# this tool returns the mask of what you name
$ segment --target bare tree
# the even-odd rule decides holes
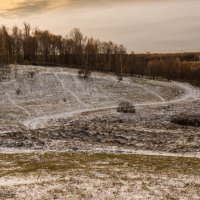
[[[0,30],[0,80],[5,79],[10,70],[9,69],[8,64],[9,66],[10,53],[10,49],[11,51],[10,46],[11,46],[10,43],[10,39],[8,31],[6,27],[4,26],[2,26]]]
[[[16,26],[15,25],[12,29],[12,33],[11,37],[12,41],[12,59],[14,63],[20,63],[22,62],[23,50],[23,44],[22,31]]]
[[[116,60],[118,61],[117,64],[117,73],[116,71],[119,81],[122,81],[123,79],[124,64],[126,53],[127,55],[126,50],[126,48],[122,45],[117,46],[116,44],[115,49],[115,56],[117,56]]]
[[[24,23],[23,36],[23,50],[24,56],[24,60],[27,64],[30,60],[30,49],[32,48],[30,42],[31,34],[30,36],[31,32],[31,29],[30,24],[26,23]]]

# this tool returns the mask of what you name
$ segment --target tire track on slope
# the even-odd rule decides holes
[[[71,96],[74,97],[75,100],[80,104],[85,107],[86,106],[88,106],[86,104],[82,102],[76,94],[68,88],[66,87],[65,86],[64,82],[60,79],[59,75],[55,73],[53,73],[55,77],[61,85],[63,90],[64,90],[66,96],[68,94],[66,92],[70,93]]]
[[[26,114],[30,116],[31,114],[29,111],[22,106],[19,105],[19,103],[18,105],[14,99],[12,99],[9,93],[6,93],[6,95],[8,98],[8,99],[12,104],[13,105],[18,108],[24,111]]]
[[[90,113],[102,112],[116,109],[118,107],[113,105],[113,106],[97,108],[95,109],[86,109],[70,112],[47,116],[42,117],[38,117],[31,120],[25,122],[24,124],[27,128],[36,129],[42,125],[46,123],[50,120],[60,119],[61,118],[72,117],[79,114],[80,115]],[[196,89],[191,86],[184,83],[173,82],[174,85],[185,90],[185,94],[181,96],[174,100],[158,102],[153,102],[141,103],[135,104],[136,107],[147,106],[155,106],[166,105],[174,103],[177,103],[191,99],[192,100],[194,100],[199,99],[199,95],[200,96]],[[32,124],[31,126],[27,126],[27,124]],[[134,84],[137,85],[139,84]]]
[[[154,91],[142,85],[134,83],[131,83],[131,84],[139,87],[143,89],[150,94],[151,94],[161,100],[161,102],[165,102],[165,99],[160,95]]]

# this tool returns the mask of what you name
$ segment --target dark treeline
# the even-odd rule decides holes
[[[47,30],[44,31],[37,28],[32,29],[30,25],[25,22],[22,29],[20,29],[16,26],[10,29],[3,26],[0,29],[0,72],[2,75],[9,64],[23,64],[42,65],[53,66],[60,65],[80,68],[81,70],[86,71],[96,70],[113,72],[117,74],[121,80],[124,74],[138,75],[152,77],[152,78],[159,77],[170,79],[175,79],[193,81],[200,81],[200,53],[161,54],[133,54],[135,53],[127,54],[126,49],[123,45],[118,45],[110,41],[108,42],[102,42],[93,38],[87,38],[76,28],[71,31],[65,38],[60,35],[56,35],[51,33]]]

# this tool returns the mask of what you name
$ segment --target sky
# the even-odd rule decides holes
[[[113,41],[119,44],[124,44],[129,52],[133,51],[137,53],[156,52],[177,52],[200,51],[200,0],[114,0],[30,0],[0,0],[0,23],[10,27],[14,25],[22,27],[23,22],[28,22],[34,27],[38,27],[42,29],[47,29],[56,34],[60,34],[64,36],[71,30],[77,26],[86,36],[97,38],[103,41]]]

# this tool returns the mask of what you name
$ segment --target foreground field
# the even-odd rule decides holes
[[[0,198],[3,199],[67,199],[160,199],[200,199],[200,181],[199,177],[200,171],[200,160],[192,158],[162,157],[134,155],[91,154],[49,153],[40,154],[36,153],[30,153],[26,154],[1,154],[0,191]]]
[[[200,199],[200,126],[193,120],[193,116],[199,117],[200,111],[200,90],[188,84],[170,81],[160,81],[131,77],[127,77],[120,83],[113,74],[95,73],[88,79],[79,78],[76,70],[63,68],[48,68],[28,66],[13,66],[9,79],[0,82],[0,199],[143,199]],[[128,114],[118,113],[116,109],[119,103],[125,100],[129,100],[136,106],[136,114]],[[194,123],[186,126],[172,123],[172,118],[179,118],[183,116],[190,117]]]

